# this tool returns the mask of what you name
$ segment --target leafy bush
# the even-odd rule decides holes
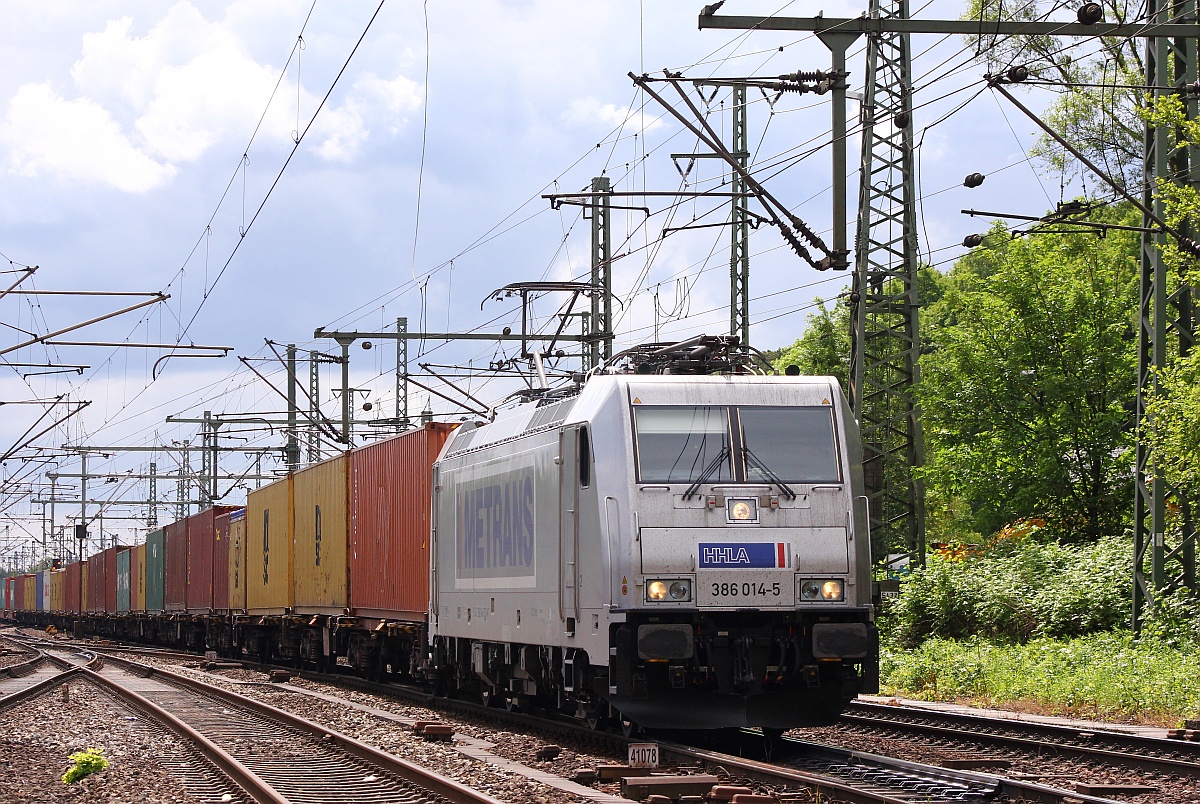
[[[1141,640],[1155,642],[1178,649],[1200,649],[1200,602],[1190,590],[1182,589],[1170,594],[1158,597],[1142,626]]]
[[[101,771],[108,767],[109,762],[103,755],[104,748],[95,749],[89,748],[83,751],[71,754],[69,758],[74,764],[63,777],[62,781],[67,784],[73,784],[77,781],[93,773]]]
[[[1114,719],[1132,718],[1167,725],[1200,715],[1200,647],[1182,651],[1151,639],[1136,640],[1125,630],[1062,640],[1039,638],[1022,645],[995,645],[980,639],[961,641],[933,638],[914,650],[885,649],[880,670],[885,691],[928,700],[970,700],[983,706],[1016,702],[1031,703],[1047,713]]]
[[[925,568],[915,571],[903,587],[902,594],[880,621],[885,634],[901,648],[914,648],[933,638],[960,640],[977,637],[1000,643],[1022,643],[1037,637],[1069,638],[1126,626],[1130,609],[1132,552],[1129,542],[1110,537],[1092,545],[1075,547],[1020,541],[1000,540],[984,553],[952,551],[931,555]]]

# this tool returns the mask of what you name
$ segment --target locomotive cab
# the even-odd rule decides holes
[[[789,727],[829,721],[857,694],[876,689],[878,642],[870,604],[869,549],[857,427],[833,378],[726,374],[613,374],[593,375],[578,392],[543,395],[501,411],[490,421],[455,433],[434,465],[429,670],[444,686],[489,700],[551,708],[594,722],[610,717],[652,728]]]
[[[608,701],[633,720],[674,727],[749,725],[782,728],[831,720],[856,693],[875,687],[877,640],[869,604],[869,540],[858,530],[866,514],[855,454],[854,426],[836,382],[829,378],[735,377],[637,378],[626,384],[631,462],[627,475],[631,514],[628,582],[618,591],[625,622],[613,627]]]

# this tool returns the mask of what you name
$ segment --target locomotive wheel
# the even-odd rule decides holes
[[[486,707],[490,707],[495,705],[495,689],[488,685],[482,685],[480,692],[480,702]]]
[[[640,732],[640,727],[638,724],[622,715],[619,718],[619,725],[622,736],[629,738]]]
[[[510,693],[504,697],[504,706],[507,711],[512,712],[520,711],[522,708],[520,698],[514,693]]]

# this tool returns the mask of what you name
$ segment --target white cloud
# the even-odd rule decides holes
[[[662,118],[650,109],[640,113],[636,110],[631,111],[629,107],[620,107],[610,103],[602,103],[594,98],[589,97],[572,101],[562,116],[564,121],[569,124],[583,126],[598,126],[612,129],[624,125],[636,129],[640,126],[645,126],[640,130],[648,132],[660,128],[663,124]]]
[[[226,136],[248,137],[277,79],[276,70],[259,65],[240,53],[215,50],[196,56],[181,66],[164,66],[155,80],[154,97],[134,125],[150,150],[172,160],[193,161],[200,158],[207,149]],[[290,118],[278,95],[272,106],[266,130],[276,141],[284,142],[295,125],[294,110]]]
[[[132,145],[122,133],[119,125],[102,106],[86,98],[67,100],[58,95],[48,83],[22,85],[10,102],[4,122],[0,127],[0,141],[7,145],[9,166],[14,173],[26,176],[38,176],[46,173],[62,179],[106,183],[127,192],[143,192],[159,187],[177,172],[173,165],[159,163]]]
[[[369,137],[371,123],[379,122],[392,134],[396,134],[408,121],[407,115],[420,108],[423,97],[421,86],[401,74],[390,81],[370,73],[356,81],[342,106],[323,110],[314,128],[315,133],[323,138],[316,152],[323,158],[333,161],[349,161],[357,154],[358,150]]]

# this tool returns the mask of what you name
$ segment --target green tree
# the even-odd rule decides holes
[[[1144,127],[1138,113],[1144,107],[1144,68],[1141,39],[1101,37],[1095,54],[1075,59],[1071,54],[1093,53],[1093,47],[1071,49],[1079,37],[1043,36],[1001,36],[987,34],[967,37],[991,74],[1003,73],[1013,66],[1026,66],[1032,79],[1057,83],[1049,88],[1058,94],[1041,117],[1121,186],[1138,189],[1142,180],[1143,143]],[[962,18],[985,21],[1003,20],[1025,22],[1066,16],[1061,3],[1033,2],[1010,4],[989,0],[971,0]],[[1075,158],[1053,139],[1042,134],[1030,154],[1041,159],[1049,172],[1073,174],[1082,168]],[[1124,23],[1136,21],[1139,7],[1130,5],[1124,0],[1100,0],[1106,22]]]
[[[1200,493],[1200,350],[1193,348],[1188,354],[1175,357],[1171,364],[1159,377],[1159,391],[1148,400],[1147,411],[1151,425],[1142,435],[1150,441],[1156,466],[1160,468],[1169,484],[1181,488],[1189,498],[1195,500]],[[1200,197],[1193,187],[1160,178],[1157,189],[1167,208],[1167,223],[1177,231],[1189,232],[1194,240],[1200,232]],[[1161,98],[1141,113],[1152,126],[1171,128],[1178,146],[1200,146],[1200,121],[1188,118],[1180,96],[1171,95]],[[1167,293],[1174,295],[1187,285],[1194,297],[1195,289],[1200,287],[1200,261],[1180,250],[1174,238],[1169,238],[1164,248],[1164,259],[1173,270],[1169,271]]]
[[[817,310],[807,316],[804,333],[792,345],[781,350],[772,362],[777,371],[783,372],[788,365],[796,365],[802,374],[835,376],[845,391],[848,387],[850,344],[850,324],[848,307],[843,303],[837,303],[830,309],[822,299],[816,299]]]
[[[971,527],[988,534],[1021,517],[1045,517],[1061,539],[1090,541],[1123,528],[1131,498],[1132,416],[1135,373],[1134,313],[1137,302],[1137,233],[1112,231],[1102,238],[1092,233],[1046,233],[1015,240],[998,224],[980,247],[959,261],[950,275],[945,295],[930,310],[925,322],[934,322],[921,363],[922,381],[919,391],[927,450],[926,477],[932,494],[944,500],[963,500],[969,505]],[[1134,212],[1125,208],[1097,212],[1092,219],[1132,224]]]

